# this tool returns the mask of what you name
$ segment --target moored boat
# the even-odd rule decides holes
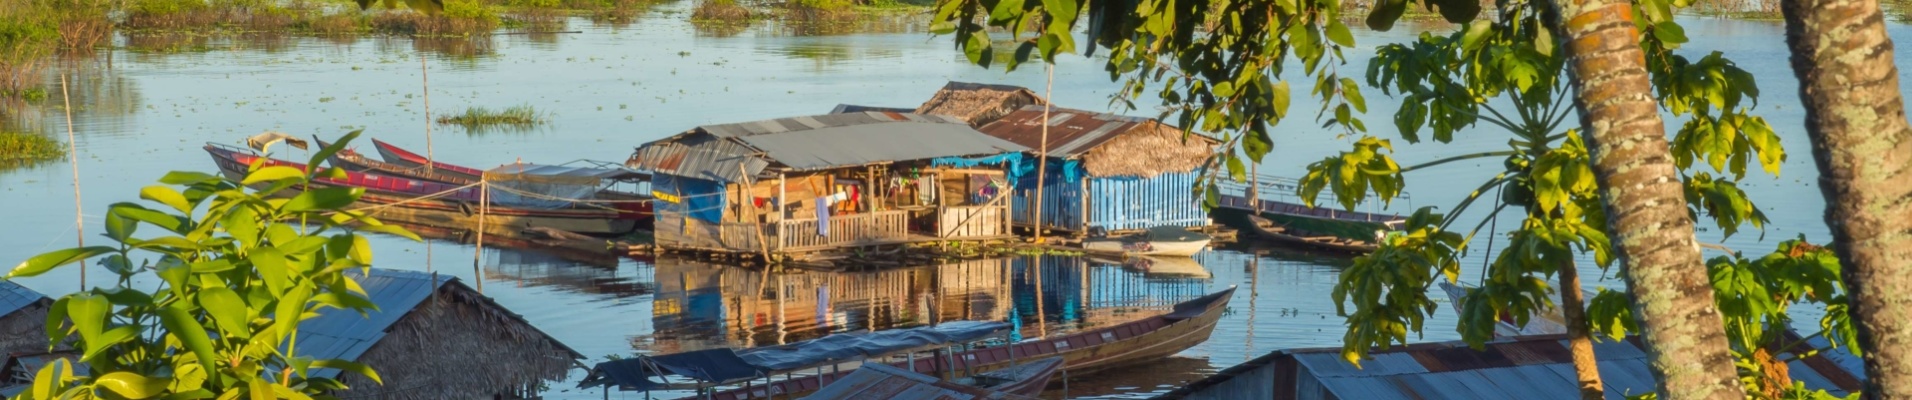
[[[478,181],[466,177],[462,174],[455,175],[450,173],[439,172],[437,168],[427,168],[423,166],[410,167],[397,164],[388,163],[370,159],[351,149],[344,149],[334,154],[326,160],[329,165],[336,168],[343,168],[350,171],[406,178],[457,185],[469,185]],[[315,141],[321,147],[329,147],[330,143],[315,137]]]
[[[383,162],[409,168],[423,168],[429,166],[433,170],[438,173],[471,181],[479,181],[485,172],[481,169],[439,162],[424,156],[376,139],[371,139]]]
[[[1064,361],[1061,357],[1050,357],[1002,369],[974,375],[953,381],[968,386],[976,387],[1013,395],[1035,396],[1045,389],[1052,378],[1060,371]]]
[[[1207,234],[1190,231],[1185,228],[1176,226],[1165,226],[1152,228],[1140,233],[1118,237],[1091,238],[1084,241],[1082,246],[1085,251],[1105,253],[1121,253],[1127,255],[1158,256],[1191,256],[1208,247],[1211,239]]]
[[[405,178],[346,171],[343,178],[320,177],[313,179],[312,185],[322,187],[348,187],[365,189],[355,208],[383,220],[453,228],[483,227],[502,232],[514,232],[537,227],[591,234],[620,234],[629,232],[639,227],[639,216],[624,213],[612,208],[593,206],[546,208],[514,206],[493,199],[490,206],[480,210],[480,188]],[[210,142],[204,149],[211,155],[223,175],[235,181],[243,179],[253,161],[263,159],[266,166],[283,166],[305,169],[305,164],[263,157],[246,149]]]
[[[857,399],[912,400],[1011,400],[1030,399],[1045,386],[1061,365],[1061,359],[1051,358],[952,382],[882,364],[867,365],[804,398],[823,400]]]
[[[1371,253],[1377,249],[1378,245],[1372,240],[1359,240],[1328,234],[1322,234],[1300,229],[1293,229],[1260,216],[1252,215],[1247,215],[1251,231],[1258,236],[1274,242],[1299,246],[1343,252],[1361,254]]]
[[[1206,341],[1211,334],[1236,289],[1232,286],[1224,290],[1177,304],[1167,313],[1126,323],[1045,339],[1024,341],[1016,344],[949,353],[902,363],[891,363],[886,365],[939,377],[981,374],[1021,365],[1017,360],[1058,356],[1064,360],[1063,369],[1076,376],[1092,374],[1104,370],[1140,364],[1172,355]],[[799,396],[825,386],[850,372],[846,371],[793,378],[690,397],[711,400],[736,400]]]

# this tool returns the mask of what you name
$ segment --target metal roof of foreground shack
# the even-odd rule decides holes
[[[378,306],[378,310],[368,310],[363,317],[357,311],[332,308],[325,308],[319,311],[319,316],[300,322],[297,348],[298,355],[321,359],[357,360],[383,338],[395,324],[442,287],[453,286],[465,290],[471,290],[452,276],[439,276],[423,272],[373,268],[368,276],[355,271],[346,272],[354,277],[364,290],[367,298]],[[313,376],[336,377],[342,371],[327,368],[313,371]],[[578,358],[582,356],[546,334],[544,339],[549,340]],[[506,312],[519,322],[529,325],[522,317]],[[485,305],[500,307],[485,297]]]
[[[1028,151],[1026,147],[978,132],[960,120],[951,117],[891,112],[854,112],[702,126],[691,131],[740,143],[793,170],[811,170],[888,162],[930,159],[939,157],[984,155]],[[723,176],[721,171],[673,171],[674,176]],[[695,140],[683,135],[645,145],[653,148],[661,143]]]
[[[932,377],[880,364],[865,364],[846,376],[819,390],[803,399],[858,400],[968,400],[991,399],[1027,399],[1023,397],[939,380]]]
[[[1258,391],[1273,387],[1273,399],[1510,399],[1577,398],[1577,382],[1564,335],[1536,335],[1497,340],[1478,351],[1459,341],[1415,344],[1371,352],[1358,369],[1341,358],[1340,348],[1289,349],[1276,351],[1155,398],[1160,399],[1238,398],[1241,390]],[[1648,366],[1648,359],[1635,339],[1595,342],[1595,352],[1608,400],[1655,391],[1657,385]],[[1864,376],[1857,359],[1839,349],[1788,362],[1792,378],[1812,390],[1822,389],[1840,398],[1859,388]],[[1821,349],[1828,344],[1823,340],[1809,341]],[[1252,380],[1243,384],[1231,380]]]
[[[47,296],[10,281],[0,281],[0,316],[8,315],[41,301],[52,301]]]

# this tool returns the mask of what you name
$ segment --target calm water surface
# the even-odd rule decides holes
[[[684,22],[684,3],[663,5],[632,26],[606,27],[572,20],[579,34],[548,36],[507,35],[484,40],[257,38],[123,38],[119,48],[72,68],[87,232],[100,230],[98,213],[109,203],[136,199],[137,190],[170,169],[212,170],[202,142],[233,142],[265,130],[336,136],[353,129],[402,145],[425,149],[419,54],[427,55],[434,113],[528,104],[552,113],[549,126],[527,131],[471,132],[435,126],[432,148],[443,161],[482,166],[517,160],[554,163],[578,159],[622,160],[638,144],[706,124],[821,113],[840,103],[913,107],[950,79],[1042,87],[1045,79],[1038,68],[1008,73],[969,67],[947,42],[904,24],[883,24],[884,33],[802,36],[785,29],[699,30]],[[1238,284],[1229,312],[1208,342],[1146,368],[1071,379],[1071,396],[1143,397],[1278,348],[1338,346],[1343,331],[1329,296],[1342,261],[1274,250],[1216,250],[1195,257],[1203,274],[1181,274],[1083,259],[1022,257],[863,273],[790,272],[774,274],[683,260],[644,260],[549,250],[487,247],[482,255],[484,292],[588,357],[781,343],[836,332],[910,326],[961,319],[1010,321],[1026,337],[1130,321],[1178,301]],[[1779,23],[1689,20],[1689,56],[1722,50],[1759,77],[1765,96],[1758,105],[1792,151],[1780,178],[1754,174],[1741,183],[1772,218],[1772,226],[1722,239],[1717,231],[1702,236],[1748,252],[1766,252],[1778,240],[1799,235],[1825,242],[1822,210]],[[15,260],[74,244],[70,171],[63,163],[0,173],[0,214],[10,227],[0,234],[0,259]],[[425,243],[376,237],[377,267],[437,271],[476,281],[471,247],[441,233]],[[1477,164],[1456,163],[1409,177],[1413,199],[1391,209],[1453,204],[1500,166],[1495,160]],[[1346,139],[1310,129],[1306,120],[1278,125],[1277,147],[1261,171],[1298,177],[1307,163],[1347,147]],[[1068,56],[1056,70],[1054,99],[1067,106],[1101,110],[1113,88],[1098,61]],[[1459,153],[1501,149],[1506,136],[1482,131],[1446,144],[1398,145],[1407,164]],[[52,134],[66,128],[55,107],[11,104],[0,109],[0,124]],[[22,283],[57,296],[80,288],[77,271],[65,270]],[[1454,340],[1453,314],[1443,307],[1420,340]],[[581,371],[548,391],[551,398],[599,398],[599,392],[572,389]],[[1374,93],[1370,121],[1382,125],[1397,104]],[[1364,45],[1405,40],[1411,32],[1361,33]],[[1581,267],[1594,285],[1622,285],[1587,261]],[[1342,72],[1352,76],[1366,69],[1360,51]],[[1464,276],[1478,276],[1482,251],[1464,265]],[[1906,25],[1890,25],[1894,40],[1908,42]],[[1297,95],[1297,111],[1316,108]],[[643,398],[641,393],[612,393],[615,398]]]

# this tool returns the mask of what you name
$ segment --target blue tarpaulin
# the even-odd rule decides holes
[[[1024,153],[1009,153],[991,156],[975,157],[944,157],[932,159],[931,164],[935,166],[944,166],[962,168],[976,167],[982,165],[1005,165],[1006,178],[1012,182],[1022,182],[1023,178],[1029,180],[1028,186],[1033,186],[1034,178],[1038,164],[1033,157]],[[1069,183],[1078,183],[1084,173],[1079,160],[1069,160],[1051,159],[1047,167],[1051,177],[1059,177],[1063,181]]]
[[[726,191],[723,184],[714,181],[661,174],[656,174],[653,179],[652,186],[654,191],[676,197],[677,202],[660,201],[655,203],[660,211],[676,212],[711,223],[722,223]]]

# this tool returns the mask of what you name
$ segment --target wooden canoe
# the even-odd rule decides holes
[[[1064,361],[1060,356],[1039,360],[956,380],[957,383],[1009,394],[1027,396],[1036,396],[1045,389],[1050,381],[1062,368]]]
[[[1192,232],[1180,227],[1158,227],[1139,233],[1120,237],[1092,238],[1084,241],[1082,247],[1085,252],[1118,253],[1126,255],[1155,256],[1172,256],[1187,257],[1196,254],[1209,246],[1211,239],[1207,234]]]
[[[1234,285],[1224,290],[1177,304],[1168,313],[1122,324],[1075,333],[1056,338],[1026,341],[1012,345],[985,348],[918,359],[913,363],[892,363],[888,365],[945,379],[966,374],[981,374],[1021,365],[1016,360],[1058,356],[1064,360],[1064,369],[1079,377],[1109,369],[1146,363],[1172,355],[1206,341],[1211,334],[1235,290]],[[793,398],[813,392],[850,373],[844,371],[788,379],[690,397],[682,399],[731,400],[775,398]]]
[[[331,167],[345,169],[350,171],[458,185],[467,185],[478,182],[462,174],[453,174],[438,171],[438,168],[427,168],[423,166],[411,167],[372,160],[351,149],[345,149],[336,153],[326,160]],[[329,142],[315,138],[315,142],[321,147],[329,147]]]
[[[538,227],[590,234],[623,234],[635,230],[640,222],[636,217],[613,209],[581,208],[540,209],[493,205],[480,216],[479,202],[480,194],[477,188],[397,177],[383,176],[347,171],[344,178],[315,178],[311,184],[322,187],[349,187],[366,189],[354,206],[382,220],[452,228],[469,228],[483,225],[488,232],[516,232]],[[243,149],[210,143],[204,149],[210,153],[221,172],[229,179],[236,181],[243,180],[252,161],[263,158],[267,166],[285,166],[304,169],[304,164],[261,157]]]
[[[476,168],[437,162],[419,154],[398,147],[376,139],[372,139],[373,144],[385,163],[411,168],[423,168],[429,164],[434,171],[446,175],[465,179],[469,181],[477,181],[482,178],[484,171]]]
[[[1260,216],[1248,215],[1247,217],[1252,224],[1253,232],[1259,236],[1280,243],[1329,250],[1360,254],[1373,253],[1378,247],[1374,242],[1349,239],[1331,235],[1317,235],[1304,231],[1293,229],[1289,229]]]

